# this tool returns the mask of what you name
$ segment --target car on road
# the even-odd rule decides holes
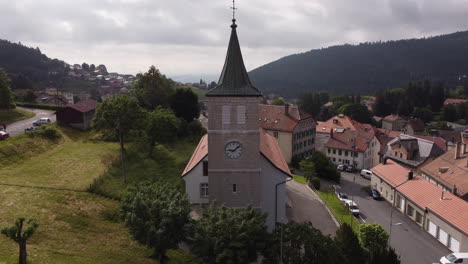
[[[0,131],[0,140],[4,140],[8,138],[9,138],[9,133],[8,133],[4,131]]]
[[[382,198],[380,194],[377,190],[373,189],[371,189],[370,188],[369,193],[375,201],[376,200],[380,200]]]
[[[360,174],[363,178],[370,179],[371,179],[372,175],[373,175],[372,172],[373,171],[362,169],[364,170],[361,170]]]
[[[38,126],[46,124],[50,124],[51,120],[48,118],[41,118],[33,122],[34,127],[35,126]]]
[[[356,168],[355,167],[351,165],[347,165],[345,169],[346,172],[354,173],[356,170]]]
[[[341,192],[337,192],[337,196],[340,201],[344,203],[349,200],[349,196],[345,193]]]
[[[24,129],[24,132],[27,133],[36,132],[37,130],[35,127],[31,126],[32,127],[28,127]]]
[[[342,164],[341,164],[337,166],[337,170],[344,171],[346,170],[347,166],[348,165]]]
[[[461,263],[468,263],[468,253],[454,253],[450,254],[441,258],[440,261],[441,264]]]
[[[349,209],[352,214],[356,216],[360,214],[359,208],[355,202],[351,200],[347,200],[345,203],[345,206]]]

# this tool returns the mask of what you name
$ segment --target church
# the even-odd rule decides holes
[[[202,137],[182,174],[185,185],[186,192],[192,204],[208,204],[215,200],[218,205],[222,204],[235,208],[241,208],[251,205],[263,212],[268,214],[267,223],[269,230],[273,229],[276,222],[287,222],[286,215],[286,186],[285,182],[291,178],[291,173],[276,139],[271,135],[265,132],[259,125],[259,106],[263,97],[262,93],[252,85],[244,64],[236,30],[236,20],[232,19],[231,36],[224,66],[217,86],[211,90],[207,92],[208,104],[208,134]]]

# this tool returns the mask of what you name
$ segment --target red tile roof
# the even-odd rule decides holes
[[[386,163],[386,164],[381,163],[370,170],[375,174],[373,175],[375,175],[387,182],[387,183],[393,187],[395,187],[403,183],[408,180],[408,169],[407,169],[395,162],[389,159],[388,159]]]
[[[288,175],[291,175],[291,173],[276,139],[272,136],[267,133],[262,129],[260,129],[260,151],[275,167]],[[208,135],[204,135],[201,139],[197,147],[193,153],[183,172],[181,176],[183,177],[188,173],[208,155]]]
[[[373,129],[360,127],[356,130],[351,130],[347,129],[341,133],[334,131],[331,135],[326,145],[327,147],[339,149],[343,149],[352,151],[363,152],[367,149],[375,134]]]
[[[392,122],[400,119],[404,119],[398,115],[390,114],[392,115],[389,115],[383,118],[384,121],[387,121]]]
[[[285,114],[285,106],[269,105],[259,104],[259,125],[263,128],[269,130],[276,130],[288,132],[292,132],[296,126],[299,121],[307,119],[312,118],[312,116],[304,112],[297,107],[293,106],[289,106],[288,111],[288,115]]]
[[[385,135],[391,138],[394,138],[399,136],[403,133],[399,131],[395,131],[383,128],[377,128],[378,132]]]
[[[436,199],[440,199],[442,191],[442,189],[433,184],[426,180],[416,175],[412,180],[408,181],[400,186],[396,188],[397,190],[410,200],[420,207],[424,209],[431,203]]]
[[[81,101],[75,104],[68,106],[80,112],[85,113],[96,109],[98,102],[92,99],[86,99],[88,100]]]
[[[446,142],[443,138],[439,137],[427,136],[423,136],[415,135],[412,137],[414,137],[426,140],[432,142],[433,142],[443,150],[446,151],[447,147]]]
[[[468,102],[468,100],[466,99],[461,99],[447,98],[446,100],[445,98],[444,105],[453,104],[457,104],[461,103]]]
[[[347,116],[343,116],[341,117],[337,115],[324,122],[319,122],[317,126],[316,127],[316,132],[319,133],[330,133],[331,129],[335,130],[337,128],[342,128],[352,130],[356,130],[356,126],[360,124],[356,121]]]

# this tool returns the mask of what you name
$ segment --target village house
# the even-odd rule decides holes
[[[259,104],[259,126],[277,139],[284,157],[289,164],[293,156],[298,156],[306,158],[310,156],[315,150],[315,130],[316,124],[312,116],[302,111],[296,106],[291,106],[287,105],[283,106]]]
[[[75,104],[66,107],[56,112],[57,122],[62,123],[81,130],[86,130],[90,128],[92,120],[93,119],[98,102],[91,99],[86,99],[88,100],[81,101]]]
[[[402,131],[402,130],[406,123],[406,120],[400,116],[392,114],[387,116],[382,119],[382,128],[383,128],[396,131]]]
[[[315,145],[316,150],[322,152],[326,151],[325,146],[328,141],[330,137],[330,131],[338,129],[355,130],[357,126],[361,124],[347,116],[341,114],[335,116],[324,122],[317,122],[316,128]]]
[[[411,118],[413,119],[409,119],[402,129],[405,134],[414,135],[417,133],[425,132],[426,126],[423,120],[416,118]]]
[[[444,100],[444,105],[454,104],[458,104],[468,102],[468,99],[458,99],[452,98],[448,98]]]

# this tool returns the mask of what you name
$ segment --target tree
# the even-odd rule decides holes
[[[400,256],[396,254],[396,253],[394,249],[395,248],[389,247],[377,252],[370,256],[369,259],[368,263],[371,264],[400,264]]]
[[[305,160],[303,160],[299,162],[300,168],[304,173],[304,177],[309,181],[314,177],[316,177],[316,175],[315,164],[311,161]]]
[[[29,219],[27,222],[29,226],[26,229],[24,225],[25,219],[26,218],[22,217],[17,218],[14,226],[2,228],[0,231],[1,234],[3,234],[14,241],[19,245],[19,264],[27,264],[27,240],[32,236],[39,225],[35,219]],[[23,232],[23,227],[25,229]]]
[[[96,66],[93,64],[91,64],[89,68],[90,71],[93,72],[96,70]]]
[[[200,107],[198,101],[198,96],[193,92],[191,88],[185,88],[181,87],[176,89],[174,93],[170,96],[169,101],[170,106],[173,111],[177,117],[182,118],[189,122],[196,118],[198,118],[200,114]]]
[[[155,109],[158,106],[167,106],[169,97],[172,91],[169,80],[163,75],[153,66],[151,66],[147,73],[137,75],[137,79],[134,83],[132,88],[132,92],[137,99],[140,105],[144,108],[151,110]]]
[[[30,79],[22,74],[18,74],[20,75],[11,75],[10,80],[11,78],[11,89],[14,90],[19,89],[34,90],[35,88],[34,84],[32,83]]]
[[[459,118],[458,117],[456,109],[456,106],[453,104],[448,104],[443,107],[443,120],[451,122],[455,121]]]
[[[89,71],[90,67],[87,63],[82,63],[82,69],[85,71]]]
[[[4,71],[0,68],[0,109],[11,109],[15,108],[15,105],[12,92],[9,85],[9,79]]]
[[[34,102],[37,97],[32,90],[22,90],[24,91],[17,92],[15,96],[16,97],[16,101],[25,102],[35,103]]]
[[[101,74],[107,75],[108,73],[106,66],[102,64],[99,65],[95,68],[100,71]]]
[[[322,105],[327,102],[322,102],[321,100],[326,98],[327,97],[323,94],[311,93],[303,93],[299,95],[297,102],[297,103],[301,109],[310,114],[314,116],[318,115],[322,106]]]
[[[285,101],[279,98],[274,98],[276,99],[273,99],[271,104],[273,105],[277,105],[282,106],[286,104]]]
[[[230,208],[223,206],[217,208],[212,203],[209,208],[203,211],[202,217],[194,225],[193,236],[190,240],[192,247],[192,252],[201,259],[202,263],[250,263],[257,260],[258,255],[265,247],[265,243],[268,237],[266,222],[266,214],[262,214],[251,206],[240,209]]]
[[[214,89],[217,85],[217,83],[213,81],[208,85],[208,88],[209,90]]]
[[[352,119],[357,121],[361,123],[366,123],[368,124],[372,122],[372,115],[367,106],[360,104],[354,103],[352,104],[346,104],[339,108],[338,112],[345,115],[350,116]]]
[[[121,207],[126,225],[132,238],[142,244],[153,250],[153,257],[157,257],[162,264],[165,260],[165,255],[167,250],[177,248],[179,242],[183,241],[187,232],[184,227],[188,225],[190,217],[190,204],[186,194],[181,192],[172,185],[165,183],[155,183],[151,184],[144,182],[128,188],[127,194],[122,198]]]
[[[315,169],[317,176],[322,178],[329,179],[335,181],[339,183],[341,177],[340,173],[336,168],[334,164],[330,161],[326,155],[321,152],[316,151],[312,155],[310,159],[315,165]]]
[[[102,103],[98,105],[92,124],[93,128],[99,131],[115,133],[119,137],[120,146],[122,174],[125,183],[126,182],[124,160],[124,142],[126,137],[131,130],[136,128],[140,125],[140,121],[142,117],[142,111],[136,100],[126,95],[117,95],[107,99]]]
[[[367,259],[366,253],[361,246],[358,237],[354,232],[349,224],[345,223],[340,226],[336,233],[334,240],[337,246],[341,251],[347,261],[346,263],[351,264],[358,264],[365,263]]]
[[[371,255],[377,253],[386,249],[388,241],[389,236],[387,232],[383,228],[380,224],[376,223],[364,223],[359,226],[359,238],[363,247],[368,250]]]
[[[148,154],[151,158],[153,151],[154,147],[156,143],[161,143],[172,142],[176,138],[178,130],[179,124],[179,120],[175,117],[173,113],[166,109],[159,107],[151,112],[147,113],[145,130],[147,139],[148,140],[149,150]]]
[[[433,117],[433,113],[429,108],[425,107],[415,107],[414,109],[413,116],[414,118],[418,118],[422,120],[426,123],[428,123],[432,121]]]

